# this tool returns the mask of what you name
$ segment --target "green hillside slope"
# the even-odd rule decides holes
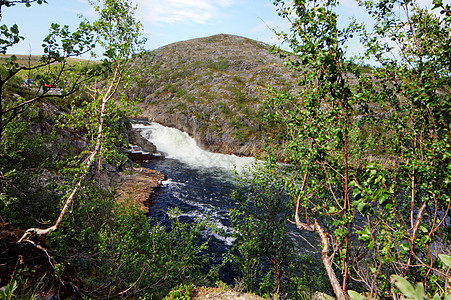
[[[260,42],[241,37],[221,34],[209,37],[190,40],[171,44],[157,49],[154,54],[150,53],[136,63],[136,71],[142,75],[141,81],[136,84],[132,97],[144,99],[139,105],[143,110],[142,117],[169,126],[178,128],[191,134],[201,146],[211,151],[242,155],[254,155],[260,152],[262,138],[265,133],[261,125],[261,94],[268,84],[284,90],[289,90],[296,86],[294,77],[284,66],[279,57],[270,53],[270,46]]]

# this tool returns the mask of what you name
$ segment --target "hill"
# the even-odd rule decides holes
[[[269,45],[243,37],[222,34],[170,44],[147,54],[136,62],[136,72],[143,76],[136,84],[136,88],[130,97],[143,100],[138,104],[142,111],[141,117],[168,126],[175,127],[189,133],[206,149],[216,152],[240,155],[254,155],[260,152],[261,142],[265,133],[261,126],[262,93],[267,85],[272,85],[280,89],[289,90],[295,85],[296,78],[286,69],[278,56],[271,54]]]

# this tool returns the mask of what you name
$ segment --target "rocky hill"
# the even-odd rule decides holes
[[[209,37],[190,40],[167,45],[147,54],[136,62],[136,72],[142,76],[130,98],[141,99],[139,106],[142,110],[141,117],[164,125],[178,128],[192,135],[202,147],[211,151],[240,155],[254,155],[260,152],[264,131],[261,125],[262,103],[262,94],[268,84],[284,90],[291,90],[295,85],[296,78],[286,69],[278,56],[271,54],[269,45],[242,37],[222,34]]]

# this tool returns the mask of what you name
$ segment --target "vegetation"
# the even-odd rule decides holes
[[[375,20],[375,26],[370,30],[354,22],[342,29],[337,26],[336,1],[300,1],[289,5],[282,1],[275,1],[280,14],[292,23],[291,33],[280,34],[293,50],[294,57],[278,51],[293,70],[300,73],[299,82],[302,92],[292,95],[269,88],[267,94],[268,120],[283,131],[285,155],[290,164],[285,172],[275,172],[285,183],[287,193],[296,203],[294,219],[299,231],[316,232],[322,247],[322,260],[337,299],[347,299],[350,288],[366,293],[370,298],[394,296],[397,289],[391,280],[393,274],[424,283],[428,295],[443,294],[449,276],[440,270],[437,253],[448,252],[449,236],[450,174],[450,81],[448,64],[451,14],[441,1],[434,1],[435,8],[441,8],[441,16],[417,7],[414,1],[362,1],[361,3]],[[345,44],[355,34],[360,34],[367,50],[364,56],[376,58],[382,66],[373,69],[371,74],[363,73],[354,61],[345,57]],[[384,148],[383,155],[374,156],[373,149],[379,149],[382,138]],[[357,84],[351,83],[352,77],[357,78]],[[381,129],[367,132],[368,127]]]
[[[238,203],[237,208],[232,210],[231,217],[233,226],[236,231],[236,239],[227,260],[236,266],[241,286],[245,291],[251,291],[266,297],[278,295],[282,298],[299,299],[306,295],[312,295],[317,291],[329,291],[330,287],[324,277],[324,269],[313,259],[307,255],[297,253],[298,246],[292,236],[287,233],[295,229],[288,221],[292,213],[292,203],[285,192],[284,183],[280,178],[274,177],[274,170],[267,165],[256,165],[251,168],[250,173],[240,180],[238,188],[232,196]],[[311,276],[312,272],[316,276]]]
[[[0,235],[1,260],[0,285],[6,287],[2,296],[8,298],[21,295],[31,298],[38,294],[66,298],[74,296],[94,298],[109,297],[137,297],[149,295],[160,300],[174,287],[182,283],[206,284],[210,278],[201,272],[207,269],[206,245],[199,242],[200,233],[204,225],[199,223],[189,225],[180,222],[174,212],[170,230],[159,225],[151,226],[149,220],[132,204],[115,203],[114,186],[104,184],[105,168],[113,168],[116,173],[126,168],[126,160],[119,148],[126,146],[123,136],[126,129],[126,118],[133,112],[129,99],[117,96],[118,89],[126,90],[136,79],[131,72],[130,63],[142,49],[141,25],[133,18],[134,9],[128,0],[90,1],[100,18],[96,22],[82,22],[78,30],[72,34],[65,26],[52,25],[51,33],[44,41],[44,56],[37,62],[30,57],[23,65],[16,56],[5,57],[0,76],[1,99],[0,184]],[[103,50],[103,62],[67,61],[70,57],[77,56],[94,47],[94,40]],[[2,30],[3,37],[13,36],[12,41],[1,39],[4,51],[21,39],[16,25]],[[28,5],[34,1],[2,1],[0,5],[21,4]],[[25,73],[30,80],[25,86],[22,80]],[[19,226],[26,231],[14,228],[12,224]]]
[[[282,59],[248,61],[242,54],[268,51],[268,46],[242,38],[220,35],[200,40],[184,42],[185,48],[170,45],[150,54],[141,55],[143,41],[140,24],[134,19],[134,9],[128,0],[91,1],[100,18],[94,22],[83,21],[75,32],[55,23],[44,43],[45,55],[39,59],[2,56],[0,74],[0,251],[6,258],[0,257],[0,298],[58,293],[60,297],[191,299],[197,286],[208,286],[217,281],[218,271],[208,254],[208,241],[200,239],[206,223],[187,224],[179,220],[177,208],[169,213],[171,220],[169,229],[148,220],[134,205],[115,202],[114,187],[103,184],[106,166],[120,172],[128,163],[119,149],[127,144],[123,137],[128,116],[134,112],[130,99],[145,98],[144,105],[152,105],[152,113],[183,119],[214,148],[217,141],[242,145],[264,137],[270,139],[266,161],[241,179],[233,196],[239,206],[230,213],[236,240],[224,263],[237,269],[237,287],[266,297],[300,299],[311,297],[315,291],[334,293],[338,299],[391,298],[402,294],[408,299],[449,298],[451,174],[450,90],[451,6],[436,0],[431,11],[419,8],[413,0],[378,0],[358,1],[375,21],[372,27],[352,22],[343,28],[338,27],[337,0],[274,1],[280,15],[291,23],[291,31],[279,35],[294,52],[273,49]],[[286,233],[295,229],[315,235],[322,251],[319,260],[298,253],[297,240]],[[0,53],[22,40],[17,26],[1,25]],[[346,45],[353,36],[359,36],[366,50],[359,59],[346,57]],[[70,60],[94,49],[96,43],[104,50],[103,61]],[[37,1],[0,1],[0,9],[22,4],[28,6],[47,2]],[[201,51],[215,55],[196,60],[188,59]],[[360,62],[370,58],[380,64],[373,68]],[[262,103],[255,95],[268,84]],[[282,60],[292,71],[280,71]],[[148,74],[138,79],[132,74]]]

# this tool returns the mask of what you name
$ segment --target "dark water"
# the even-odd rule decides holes
[[[192,222],[197,218],[208,221],[209,228],[203,232],[203,239],[209,239],[209,254],[213,256],[216,263],[221,263],[224,254],[228,252],[233,242],[231,226],[229,216],[229,210],[237,206],[230,196],[235,187],[233,179],[233,172],[216,168],[204,168],[200,169],[193,167],[174,159],[163,159],[149,162],[141,165],[144,167],[160,171],[166,174],[169,178],[157,192],[150,210],[150,217],[153,222],[158,222],[164,225],[169,226],[171,217],[168,213],[171,208],[178,207],[181,211],[180,220],[184,222]],[[220,279],[229,284],[234,283],[235,274],[231,268],[226,266],[220,270]],[[223,233],[217,233],[218,228]]]
[[[229,214],[230,210],[238,207],[230,195],[235,188],[234,171],[242,172],[256,160],[249,158],[242,158],[234,156],[212,153],[200,149],[192,138],[180,131],[153,123],[141,123],[133,126],[146,138],[157,146],[157,150],[161,151],[167,157],[163,159],[157,159],[141,165],[144,167],[160,171],[167,175],[168,179],[157,192],[150,210],[150,217],[152,222],[158,222],[163,225],[169,225],[171,218],[169,213],[170,209],[176,207],[181,210],[180,220],[184,222],[192,222],[197,219],[206,220],[210,227],[203,232],[203,239],[209,239],[209,252],[215,259],[217,263],[221,262],[223,255],[229,251],[234,241]],[[317,249],[311,248],[305,240],[298,237],[299,232],[294,225],[287,233],[293,240],[299,249],[300,253],[318,253]],[[233,283],[235,274],[226,267],[221,269],[220,279],[229,284]],[[315,243],[313,237],[306,236],[307,240]]]
[[[209,169],[197,169],[174,159],[165,159],[161,160],[154,160],[141,166],[160,171],[167,175],[168,179],[157,192],[150,210],[150,217],[164,222],[169,217],[167,213],[170,208],[176,207],[180,209],[182,213],[179,218],[191,221],[197,218],[204,220],[207,218],[217,227],[225,230],[231,233],[229,217],[228,214],[230,209],[237,205],[230,196],[235,187],[233,179],[233,173],[218,169],[213,168]],[[213,237],[220,242],[230,245],[232,239],[217,235]]]

